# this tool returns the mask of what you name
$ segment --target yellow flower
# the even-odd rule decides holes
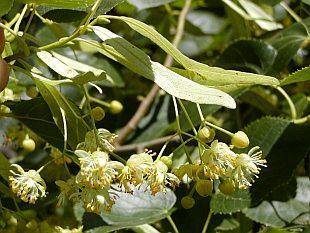
[[[27,172],[24,171],[22,167],[16,164],[11,165],[11,166],[17,169],[18,173],[15,173],[15,172],[11,170],[12,176],[9,176],[9,179],[11,187],[13,192],[25,202],[30,202],[28,203],[34,204],[39,197],[45,197],[46,195],[45,190],[46,192],[46,185],[44,181],[38,172],[34,170],[30,170]]]
[[[158,160],[157,160],[153,163],[153,170],[152,172],[149,176],[147,182],[149,183],[152,194],[153,195],[154,195],[159,192],[165,192],[166,190],[166,185],[167,185],[173,188],[179,185],[180,182],[178,178],[173,174],[168,172],[168,167],[162,161]]]
[[[260,166],[266,166],[266,160],[261,158],[262,156],[262,151],[259,150],[259,147],[254,147],[246,154],[243,153],[238,155],[236,159],[236,167],[234,171],[231,172],[234,177],[235,182],[238,184],[239,188],[245,188],[252,185],[250,184],[254,181],[253,176],[256,177],[259,173],[261,169]]]
[[[96,151],[91,154],[81,150],[74,151],[79,156],[80,166],[80,170],[76,178],[77,183],[83,184],[91,188],[108,187],[110,186],[113,180],[117,178],[120,172],[124,166],[122,163],[114,161],[109,161],[109,156],[106,152]]]

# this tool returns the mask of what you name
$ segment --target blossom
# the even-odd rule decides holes
[[[236,159],[236,167],[232,172],[235,182],[236,183],[238,184],[239,188],[244,188],[250,186],[253,181],[254,181],[253,176],[256,177],[259,173],[261,169],[260,166],[266,166],[266,160],[262,158],[262,151],[259,150],[259,147],[253,147],[248,153],[248,154],[243,153],[238,155]]]
[[[174,187],[178,186],[180,181],[179,180],[174,174],[168,172],[168,168],[166,164],[159,160],[157,160],[153,163],[153,167],[152,172],[149,176],[147,180],[148,184],[149,183],[152,194],[153,196],[157,193],[163,191],[164,193],[166,189],[166,185],[173,187]]]
[[[219,176],[227,175],[227,174],[230,170],[234,168],[234,162],[237,157],[237,155],[232,151],[228,145],[222,142],[218,142],[217,140],[214,140],[211,145],[210,148],[206,149],[205,150],[202,155],[202,161],[205,166],[205,172],[210,175],[210,178],[214,178],[218,179]]]
[[[78,150],[74,152],[79,156],[80,166],[80,170],[78,174],[76,179],[77,183],[83,184],[92,188],[109,187],[114,179],[118,176],[120,171],[122,170],[124,166],[122,163],[115,161],[109,161],[109,155],[105,152],[97,151],[90,154],[82,150]]]
[[[153,162],[153,158],[151,157],[155,154],[144,152],[143,153],[131,155],[129,159],[127,160],[126,165],[122,170],[119,179],[120,184],[123,185],[126,191],[131,192],[130,184],[134,185],[135,186],[139,185],[146,181],[147,177],[150,175],[153,168],[152,166]]]
[[[17,169],[18,173],[13,172],[15,171],[10,170],[13,176],[9,176],[9,178],[10,184],[13,192],[25,202],[30,202],[28,203],[34,204],[39,197],[45,197],[46,195],[46,185],[44,181],[38,172],[34,170],[30,170],[27,172],[24,171],[22,167],[16,164],[11,165],[11,166]]]

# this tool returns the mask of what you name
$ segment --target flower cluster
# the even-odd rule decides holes
[[[74,201],[82,201],[86,210],[97,213],[103,210],[107,211],[110,210],[116,199],[115,188],[117,187],[127,192],[132,193],[132,188],[146,184],[154,196],[157,192],[166,191],[166,184],[174,188],[179,182],[177,177],[171,173],[168,172],[168,166],[159,159],[154,161],[152,157],[156,154],[148,153],[135,154],[130,157],[125,165],[119,162],[110,160],[108,153],[100,151],[88,152],[82,150],[78,150],[74,152],[79,158],[80,166],[80,170],[78,174],[66,181],[57,181],[56,184],[60,187],[61,191],[59,198],[59,204],[63,203],[66,197]]]
[[[218,180],[222,181],[218,188],[225,194],[231,194],[236,188],[243,189],[248,188],[254,181],[253,177],[257,177],[260,171],[260,166],[265,166],[266,160],[262,158],[262,153],[259,149],[259,147],[252,148],[247,154],[243,153],[239,154],[234,152],[232,149],[233,146],[229,146],[225,143],[214,140],[209,147],[203,147],[203,151],[201,154],[201,159],[192,164],[186,164],[177,169],[175,172],[180,179],[186,178],[186,177],[196,181],[205,180],[211,181]]]
[[[10,111],[10,109],[6,106],[1,104],[7,101],[12,101],[18,98],[17,97],[16,94],[15,96],[12,90],[8,88],[6,88],[1,92],[0,93],[0,112],[7,113],[11,112]]]
[[[124,187],[127,192],[131,192],[132,185],[136,187],[144,183],[146,183],[150,189],[153,195],[159,192],[163,192],[166,190],[166,186],[175,187],[179,184],[179,179],[173,174],[168,172],[169,169],[167,165],[158,158],[154,161],[153,158],[154,154],[150,152],[142,152],[144,153],[136,154],[132,155],[127,161],[126,165],[122,171],[120,178],[120,184]]]
[[[16,174],[13,170],[11,170],[12,176],[9,176],[9,179],[11,187],[13,192],[25,202],[30,202],[28,203],[34,204],[39,197],[45,197],[46,195],[46,185],[44,181],[41,177],[38,171],[32,170],[27,171],[29,172],[25,172],[22,167],[16,164],[13,164],[12,167],[17,169],[18,174],[17,172]]]

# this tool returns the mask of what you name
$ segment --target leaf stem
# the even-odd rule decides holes
[[[288,104],[290,108],[291,113],[291,117],[293,121],[297,118],[297,112],[294,104],[290,97],[285,91],[285,90],[280,87],[276,87],[276,88],[283,96],[287,101]]]
[[[91,10],[81,23],[81,25],[75,30],[71,36],[67,37],[60,38],[59,41],[43,46],[42,46],[37,49],[41,51],[44,50],[49,50],[54,49],[60,47],[73,40],[79,36],[83,34],[84,34],[91,19],[96,12],[102,1],[103,0],[97,0],[93,6]]]
[[[169,215],[166,217],[172,227],[174,231],[174,233],[179,233],[179,231],[176,225],[170,215]]]
[[[212,213],[211,208],[210,210],[207,217],[205,224],[201,233],[206,233],[210,222],[212,215]]]
[[[176,99],[173,95],[173,102],[175,111],[177,126],[177,131],[180,137],[181,143],[184,144],[184,140],[183,140],[182,136],[182,132],[179,119],[179,115],[178,108],[176,100]],[[183,147],[187,157],[187,159],[191,164],[193,163],[187,150],[185,146],[185,144],[184,147]]]

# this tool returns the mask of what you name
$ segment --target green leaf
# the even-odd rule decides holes
[[[310,0],[302,0],[302,2],[308,5],[310,5]]]
[[[221,68],[215,67],[211,67],[201,63],[195,61],[189,58],[184,55],[174,46],[165,38],[154,29],[150,26],[144,23],[134,19],[126,17],[111,16],[107,16],[107,18],[120,20],[126,23],[133,29],[144,36],[148,38],[163,49],[167,53],[171,55],[176,61],[184,66],[188,70],[183,72],[185,77],[187,77],[200,84],[212,87],[226,91],[226,92],[238,89],[238,88],[256,84],[265,85],[278,85],[279,83],[277,79],[267,76],[260,75],[236,71],[229,70],[225,70]]]
[[[54,1],[46,0],[21,0],[25,3],[30,4],[28,3],[33,3],[39,6],[43,6],[48,7],[59,9],[65,9],[80,10],[84,10],[90,6],[96,1],[94,0],[52,0]]]
[[[104,42],[103,44],[87,41],[84,42],[97,47],[98,51],[110,58],[119,62],[128,68],[137,73],[153,81],[168,93],[178,98],[183,99],[202,104],[215,104],[231,108],[235,108],[235,103],[232,97],[221,91],[203,86],[181,76],[168,69],[159,63],[151,61],[149,57],[141,50],[134,46],[126,40],[104,28],[95,26],[93,30]]]
[[[138,10],[142,10],[146,9],[160,6],[174,1],[176,0],[128,0],[128,2],[136,7],[137,7]]]
[[[8,13],[11,9],[13,5],[14,1],[15,0],[3,0],[5,1],[0,1],[0,17]]]
[[[309,81],[310,81],[310,67],[308,66],[290,75],[282,80],[281,81],[281,85],[286,85],[294,83]]]
[[[285,224],[281,219],[280,220],[276,214],[274,209],[270,203],[266,201],[264,201],[257,207],[244,210],[243,213],[249,218],[257,222],[262,223],[267,226],[280,227],[286,226],[285,225]]]
[[[310,209],[308,205],[310,201],[309,188],[310,182],[307,177],[299,177],[297,180],[297,194],[295,198],[290,200],[286,202],[272,201],[271,203],[264,201],[258,206],[254,208],[247,209],[243,211],[246,215],[246,216],[255,221],[264,224],[268,226],[277,227],[282,227],[286,225],[286,223],[292,222],[298,224],[306,224],[310,221],[309,214]]]
[[[272,16],[268,14],[260,7],[254,3],[250,1],[246,0],[238,0],[241,5],[247,12],[250,16],[251,18],[255,19],[255,22],[263,29],[269,31],[271,31],[283,28],[283,27],[281,24],[274,22],[274,20]]]
[[[159,193],[154,196],[148,191],[144,191],[142,187],[141,189],[136,189],[133,194],[129,194],[121,192],[117,193],[118,197],[110,213],[102,213],[101,216],[105,222],[111,226],[104,226],[90,230],[89,233],[109,232],[113,231],[117,229],[129,228],[142,225],[143,224],[148,224],[153,223],[162,219],[166,218],[176,201],[176,197],[174,193],[170,190],[165,193]]]
[[[308,137],[310,133],[310,127],[306,125],[296,125],[292,123],[288,125],[286,122],[282,122],[281,130],[271,130],[270,128],[279,127],[279,124],[269,124],[269,128],[260,124],[258,120],[257,122],[261,127],[265,128],[265,133],[261,128],[260,132],[265,134],[258,140],[251,143],[256,143],[262,147],[264,153],[268,153],[266,158],[267,162],[267,167],[262,169],[258,179],[256,180],[251,189],[252,204],[257,204],[281,185],[289,181],[293,173],[296,168],[307,154],[309,152],[310,148]],[[267,134],[273,135],[273,138],[268,137]],[[252,127],[252,129],[258,130],[258,127]],[[247,132],[250,137],[251,139],[251,133]],[[280,138],[279,136],[279,132],[282,131]],[[272,143],[273,146],[271,150]],[[285,126],[285,130],[283,130]]]
[[[224,18],[220,17],[213,13],[205,11],[192,11],[187,14],[187,20],[192,24],[200,29],[203,33],[208,34],[213,34],[215,35],[221,32],[221,31],[225,25],[225,21]]]
[[[237,190],[235,193],[230,196],[225,195],[221,193],[218,193],[213,196],[212,197],[210,205],[211,209],[214,213],[227,214],[238,212],[250,206],[251,201],[250,196],[248,190]]]
[[[264,156],[267,156],[274,145],[276,143],[290,123],[290,121],[285,119],[274,117],[265,117],[253,122],[245,128],[245,132],[248,136],[250,140],[250,147],[259,146],[260,148],[263,152]]]
[[[7,181],[10,174],[10,166],[11,164],[7,158],[1,153],[0,154],[0,176]]]
[[[307,31],[303,25],[299,23],[295,23],[290,27],[280,31],[279,33],[267,40],[267,42],[271,44],[278,52],[277,56],[273,65],[268,73],[270,75],[276,75],[284,69],[295,55],[301,46],[304,41],[307,40],[308,36]],[[304,20],[305,25],[309,25],[310,21],[310,18]]]
[[[12,197],[12,193],[11,189],[1,182],[0,183],[0,193],[2,193],[7,196],[10,197]],[[0,152],[0,156],[1,158],[1,154]]]
[[[237,229],[240,225],[238,221],[236,219],[232,218],[226,218],[228,219],[224,219],[220,225],[215,228],[216,231],[227,231]]]
[[[56,124],[63,134],[64,132],[64,126],[63,117],[61,112],[61,108],[63,110],[65,115],[67,126],[68,139],[68,143],[72,149],[75,149],[78,143],[82,142],[84,140],[86,132],[89,131],[88,126],[84,120],[82,119],[81,114],[77,106],[68,100],[60,93],[58,89],[46,82],[42,80],[34,78],[34,81],[40,92],[43,97],[49,106]]]
[[[244,70],[260,74],[265,74],[270,68],[272,66],[277,54],[277,52],[275,48],[261,40],[252,40],[242,39],[230,44],[218,58],[215,65],[223,68],[228,69]]]
[[[62,134],[55,123],[51,112],[47,104],[43,98],[36,98],[31,100],[16,102],[7,102],[6,104],[11,110],[13,115],[12,117],[20,121],[24,124],[30,129],[44,140],[53,146],[61,150],[63,149],[63,138]]]

